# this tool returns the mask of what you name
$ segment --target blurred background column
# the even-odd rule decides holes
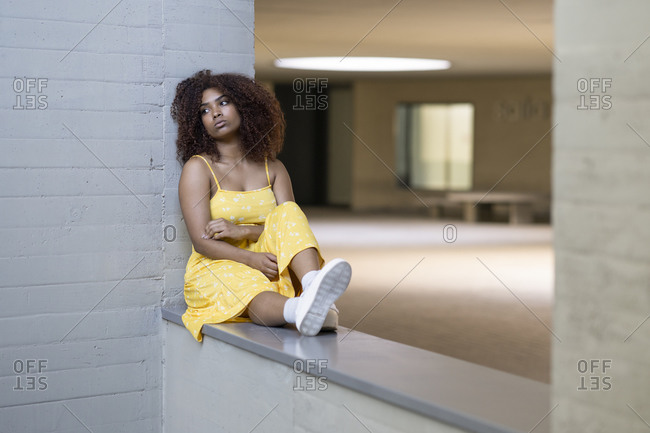
[[[650,432],[650,408],[648,401],[650,386],[650,241],[650,125],[647,120],[650,113],[650,30],[647,19],[650,14],[650,2],[639,0],[626,2],[624,6],[613,3],[578,0],[556,0],[555,5],[554,119],[553,178],[553,218],[555,231],[556,297],[554,327],[559,340],[553,342],[552,374],[553,394],[551,407],[556,406],[552,415],[554,432]]]

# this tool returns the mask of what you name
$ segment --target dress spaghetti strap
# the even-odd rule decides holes
[[[197,156],[195,157],[199,157],[204,160],[211,172],[213,176],[215,181],[219,191],[220,189],[221,191],[220,185],[214,172],[210,164],[209,163],[203,156],[199,155],[193,155],[192,157]],[[267,179],[268,177],[268,169],[267,171]]]
[[[270,186],[271,186],[270,178],[268,168],[268,162],[266,157],[265,159],[265,164],[266,174],[269,187]]]

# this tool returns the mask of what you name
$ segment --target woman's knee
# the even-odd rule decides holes
[[[267,218],[267,222],[271,221],[288,220],[295,221],[297,222],[306,220],[306,216],[298,204],[292,201],[288,201],[282,203],[275,208],[272,211]]]
[[[292,201],[287,201],[282,203],[275,208],[275,210],[280,211],[284,211],[288,210],[299,211],[302,213],[301,209],[297,203]]]
[[[262,291],[253,297],[253,299],[249,302],[246,311],[250,315],[251,311],[254,314],[263,314],[265,310],[272,309],[276,299],[275,299],[279,294],[273,291]]]

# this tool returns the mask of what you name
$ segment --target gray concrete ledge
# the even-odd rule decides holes
[[[529,432],[534,428],[536,433],[549,432],[550,391],[546,384],[431,352],[340,327],[337,332],[322,333],[315,337],[303,337],[292,327],[268,328],[248,323],[227,323],[215,325],[204,325],[203,334],[266,358],[293,367],[296,360],[326,360],[326,367],[301,363],[307,373],[325,377],[328,381],[425,416],[471,432],[484,433],[510,433]],[[162,318],[182,326],[183,307],[162,308]],[[193,339],[189,331],[186,338]]]

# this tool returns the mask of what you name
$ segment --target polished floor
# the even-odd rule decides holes
[[[420,216],[375,215],[307,208],[306,213],[326,258],[343,257],[353,265],[353,275],[350,287],[337,303],[341,313],[341,325],[370,334],[544,382],[550,382],[550,347],[552,338],[553,271],[552,228],[548,225],[511,225],[500,223],[467,224],[459,221],[443,221]]]

